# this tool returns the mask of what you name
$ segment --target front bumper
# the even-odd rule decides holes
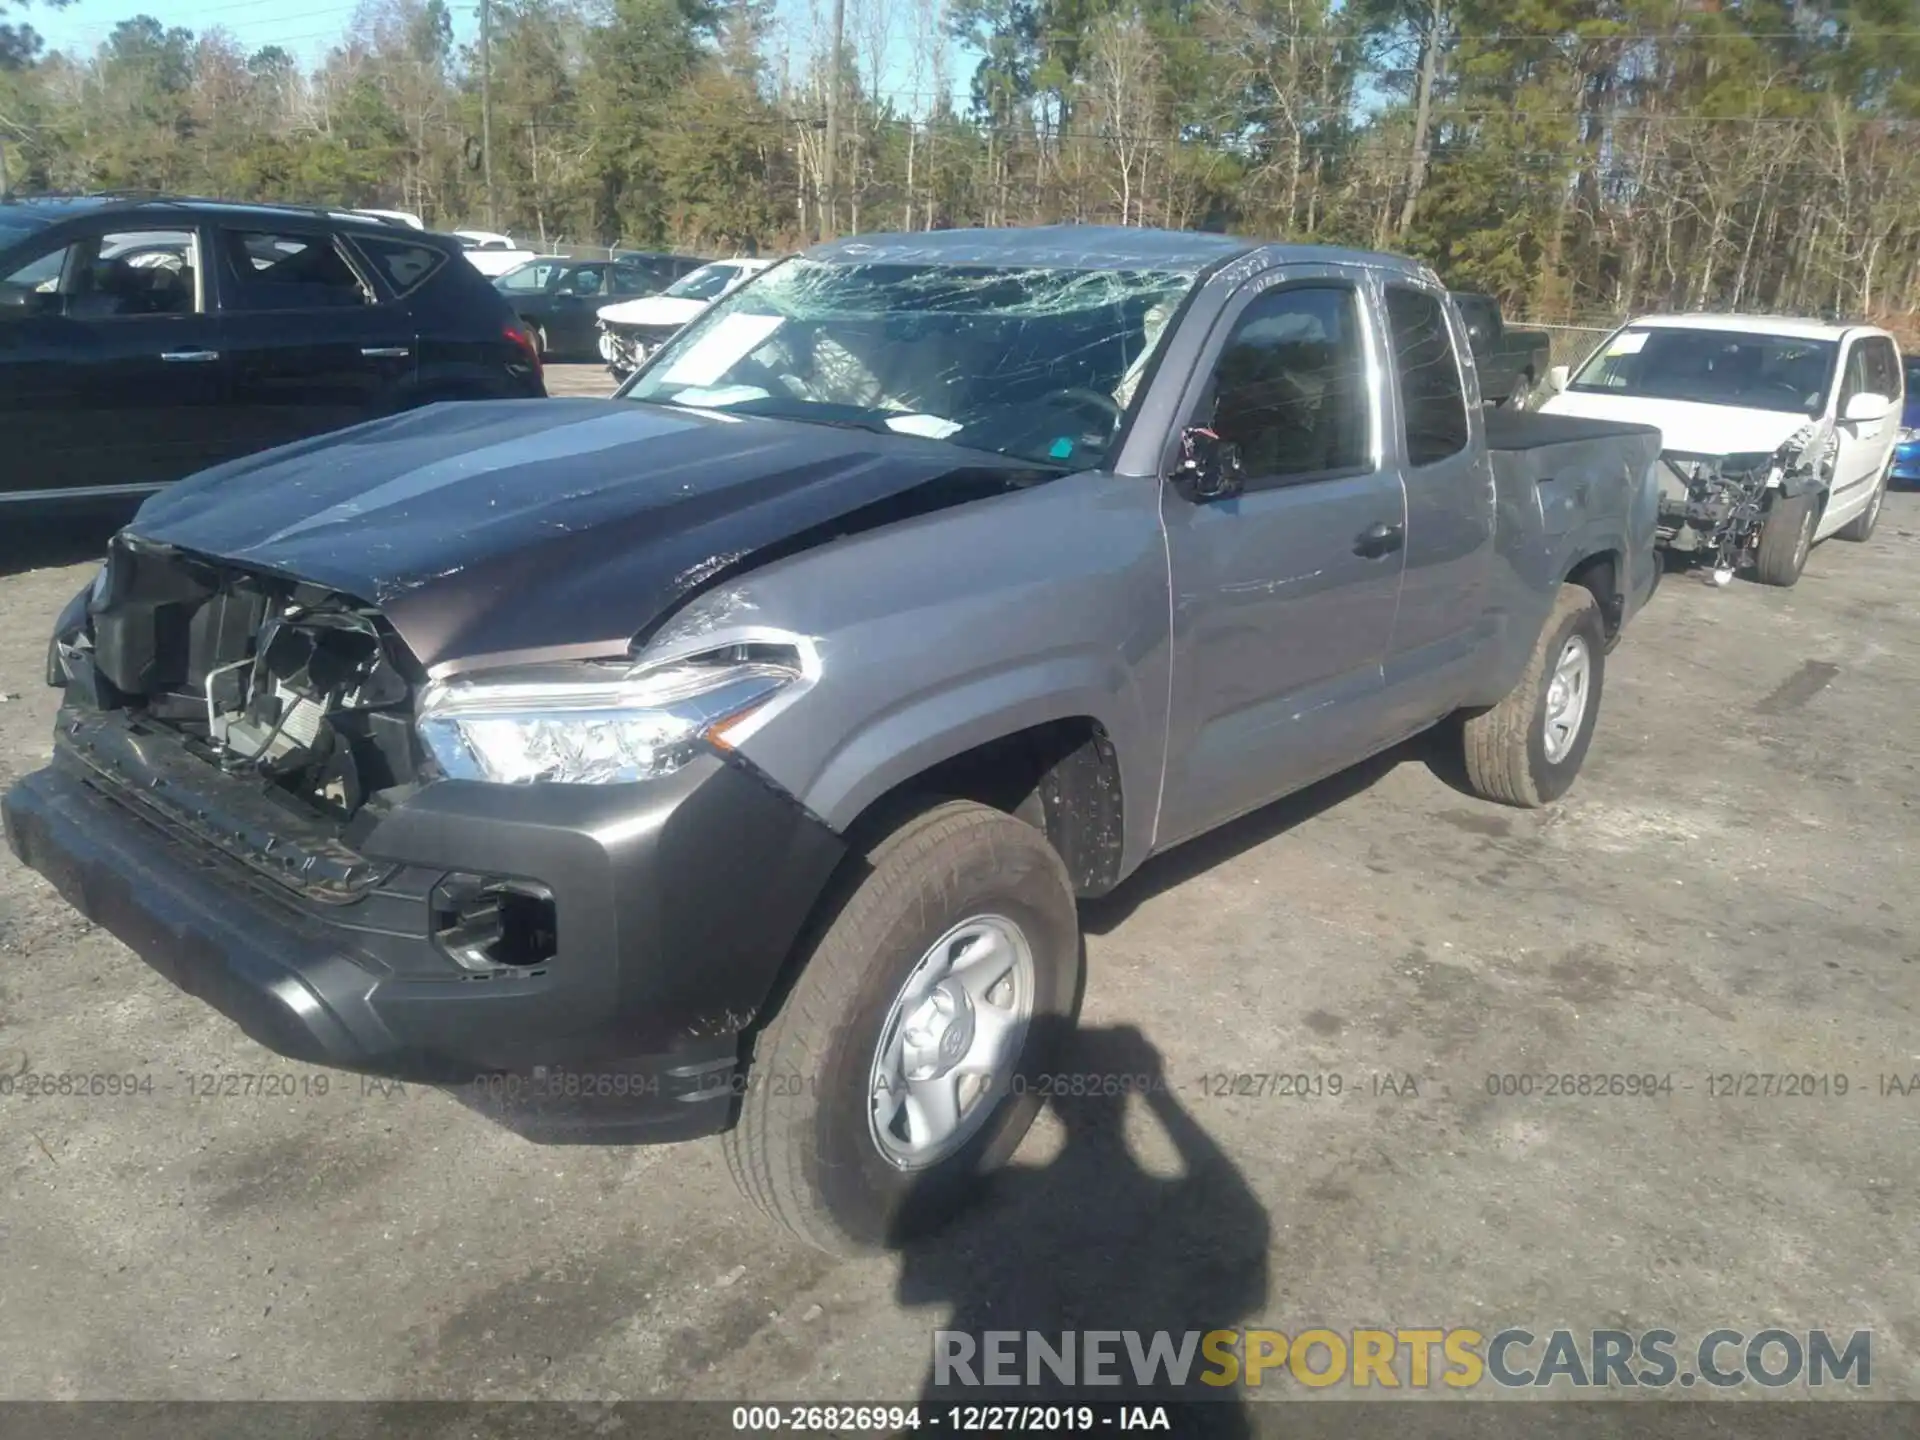
[[[743,766],[706,756],[661,781],[617,786],[506,786],[450,781],[428,785],[379,820],[350,850],[366,864],[329,888],[289,884],[234,850],[249,839],[245,824],[218,837],[200,823],[247,811],[224,787],[245,784],[204,765],[204,791],[182,794],[181,770],[143,774],[140,755],[158,742],[123,714],[63,711],[52,765],[19,781],[1,803],[9,846],[76,906],[181,988],[208,1002],[266,1047],[301,1061],[449,1087],[458,1098],[536,1141],[666,1140],[713,1132],[731,1120],[742,1032],[758,1014],[844,847],[836,835]],[[552,959],[522,972],[479,974],[464,970],[435,945],[434,888],[451,872],[534,880],[553,895],[557,943]]]

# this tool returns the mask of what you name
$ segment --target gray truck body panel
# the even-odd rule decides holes
[[[1445,293],[1424,268],[1381,256],[1276,245],[1225,256],[1188,300],[1107,471],[1085,473],[826,544],[745,573],[693,601],[661,629],[657,651],[779,630],[816,644],[822,678],[741,743],[740,753],[836,830],[850,826],[873,801],[941,761],[1033,724],[1084,716],[1112,741],[1123,788],[1122,877],[1152,854],[1375,753],[1461,708],[1496,704],[1520,677],[1562,581],[1589,555],[1615,557],[1613,621],[1623,623],[1652,589],[1657,431],[1538,423],[1507,450],[1491,451],[1463,325],[1447,306],[1467,393],[1471,440],[1460,454],[1420,470],[1408,466],[1382,297],[1389,282]],[[1224,502],[1193,503],[1165,482],[1176,441],[1240,307],[1273,286],[1330,280],[1355,283],[1365,300],[1374,462],[1369,474],[1253,489]],[[1354,555],[1355,534],[1378,520],[1406,527],[1406,547],[1384,560]],[[954,258],[945,246],[858,247],[841,241],[832,258]],[[1119,248],[1113,264],[1145,259]]]

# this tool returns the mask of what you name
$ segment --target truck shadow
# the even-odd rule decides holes
[[[1082,930],[1094,934],[1106,935],[1124,923],[1141,904],[1363,793],[1405,763],[1421,764],[1447,787],[1479,801],[1468,784],[1461,754],[1458,721],[1450,719],[1389,749],[1281,799],[1149,859],[1109,895],[1080,903]]]
[[[995,1177],[982,1199],[936,1236],[902,1243],[896,1300],[909,1307],[950,1306],[947,1318],[933,1323],[955,1337],[935,1344],[919,1399],[924,1411],[997,1404],[1182,1404],[1177,1434],[1234,1437],[1253,1433],[1239,1386],[1202,1384],[1201,1375],[1222,1372],[1200,1350],[1200,1336],[1257,1319],[1268,1300],[1269,1216],[1242,1174],[1182,1103],[1155,1047],[1133,1026],[1079,1031],[1067,1038],[1054,1070],[1082,1079],[1096,1095],[1050,1094],[1048,1103],[1065,1133],[1058,1155],[1043,1165],[1008,1168]],[[1176,1352],[1188,1346],[1184,1383],[1171,1383],[1165,1365],[1137,1374],[1124,1334],[1104,1341],[1110,1383],[1087,1385],[1080,1364],[1089,1332],[1129,1332],[1145,1357],[1159,1331]],[[1178,1161],[1177,1175],[1149,1172],[1127,1145],[1128,1111],[1136,1105],[1153,1117]],[[1041,1364],[1029,1368],[1025,1336],[1037,1332],[1056,1351],[1073,1331],[1073,1385]],[[1014,1383],[989,1383],[984,1352],[989,1331],[1010,1333]],[[971,1346],[971,1366],[942,1363]]]

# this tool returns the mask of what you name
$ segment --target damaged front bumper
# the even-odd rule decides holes
[[[438,1086],[529,1138],[549,1142],[681,1139],[725,1128],[738,1090],[741,1034],[768,999],[788,951],[845,850],[840,838],[744,766],[706,755],[662,780],[616,785],[504,785],[446,780],[423,786],[350,837],[309,832],[246,782],[173,752],[177,738],[131,714],[62,710],[52,765],[17,782],[1,804],[9,846],[76,906],[176,984],[213,1005],[266,1047],[298,1060]]]

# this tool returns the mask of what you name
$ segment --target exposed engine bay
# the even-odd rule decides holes
[[[191,751],[229,773],[259,775],[332,817],[351,818],[373,795],[412,783],[417,765],[409,704],[419,679],[411,658],[374,608],[324,589],[231,568],[121,536],[88,600],[83,624],[62,626],[51,661],[72,702],[105,710],[130,708],[184,736]]]
[[[1822,488],[1830,474],[1838,439],[1831,428],[1810,421],[1773,451],[1709,456],[1668,451],[1661,455],[1660,542],[1673,550],[1692,553],[1710,562],[1713,577],[1723,583],[1742,567],[1752,563],[1774,496],[1789,497]]]

